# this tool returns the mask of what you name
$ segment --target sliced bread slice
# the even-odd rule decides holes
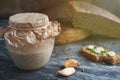
[[[81,29],[73,27],[72,24],[61,24],[61,32],[56,38],[55,44],[66,44],[80,40],[81,40],[87,37],[88,35],[89,37],[90,32],[85,31]]]
[[[115,64],[119,64],[120,62],[120,54],[116,54],[115,52],[105,49],[102,47],[101,47],[94,45],[90,45],[83,47],[81,50],[83,55],[85,56],[93,61],[98,62],[104,62],[108,64],[113,64],[111,65]]]
[[[111,13],[105,10],[100,8],[88,3],[81,1],[71,1],[70,3],[73,7],[78,13],[74,16],[73,21],[73,25],[76,27],[78,27],[84,30],[92,31],[99,34],[105,35],[110,37],[119,38],[120,38],[120,19]]]

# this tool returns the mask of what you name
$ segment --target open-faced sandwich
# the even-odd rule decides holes
[[[85,55],[85,56],[93,61],[106,62],[104,63],[113,64],[111,65],[116,64],[120,63],[120,54],[117,54],[113,51],[106,49],[105,48],[94,45],[89,45],[84,47],[83,46],[82,50],[81,50],[83,55]]]

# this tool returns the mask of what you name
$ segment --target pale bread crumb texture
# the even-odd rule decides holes
[[[79,1],[73,1],[71,4],[75,9],[78,13],[74,16],[73,21],[73,25],[76,27],[78,27],[84,30],[92,31],[96,33],[104,35],[115,38],[120,38],[120,19],[114,15],[107,11],[95,6],[88,3],[83,2]]]

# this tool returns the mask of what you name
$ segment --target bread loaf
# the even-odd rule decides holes
[[[47,4],[48,9],[47,7],[46,10],[42,11],[44,13],[48,15],[50,19],[50,20],[54,20],[59,19],[59,20],[64,22],[65,19],[69,21],[72,21],[72,19],[74,15],[76,12],[73,8],[69,3],[71,1],[77,1],[75,0],[56,0],[58,1],[54,0],[51,0],[48,4],[47,2],[48,6]],[[93,0],[79,0],[82,1],[90,2]],[[50,5],[52,6],[49,6]]]
[[[72,18],[74,15],[75,11],[76,10],[72,9],[72,6],[68,4],[68,2],[67,2],[65,3],[64,3],[60,5],[53,8],[47,9],[49,10],[44,11],[44,13],[48,15],[50,20],[56,20],[56,19],[61,21],[64,22],[63,20],[67,20],[70,21],[71,20],[72,22]]]
[[[81,40],[87,37],[90,33],[90,32],[85,31],[81,29],[73,27],[72,24],[68,23],[70,24],[61,24],[61,29],[62,27],[61,32],[56,38],[55,44],[66,44],[80,40]]]
[[[44,11],[44,13],[48,15],[51,20],[56,20],[60,22],[61,24],[62,29],[60,35],[59,34],[56,38],[55,44],[65,44],[80,40],[81,40],[88,36],[89,34],[89,32],[76,28],[74,28],[74,26],[70,23],[72,23],[72,19],[75,13],[76,12],[73,8],[69,3],[70,2],[66,0],[66,2],[64,2],[64,3],[57,6],[53,8],[47,9],[49,10]]]
[[[78,27],[84,30],[92,31],[96,33],[97,33],[111,37],[118,38],[120,38],[120,19],[111,13],[105,10],[90,4],[85,2],[79,1],[71,1],[70,3],[73,7],[78,13],[76,14],[75,15],[73,19],[73,25],[76,27]]]

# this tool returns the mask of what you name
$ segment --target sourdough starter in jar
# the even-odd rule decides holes
[[[60,32],[60,24],[58,22],[54,21],[49,21],[48,16],[44,14],[38,13],[19,13],[14,15],[9,18],[9,24],[10,30],[5,33],[4,38],[5,36],[6,46],[10,54],[13,61],[16,65],[19,68],[25,70],[32,70],[37,69],[42,67],[46,64],[47,64],[51,56],[54,45],[55,40],[55,36],[57,36]]]

